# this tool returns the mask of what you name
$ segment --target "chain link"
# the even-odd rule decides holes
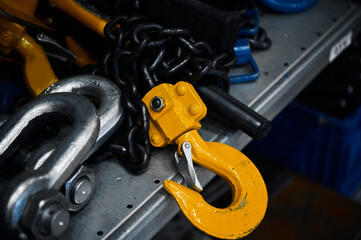
[[[194,40],[187,29],[171,28],[165,28],[159,24],[147,22],[145,16],[137,15],[131,17],[120,15],[110,20],[103,31],[108,42],[108,50],[104,57],[101,69],[105,75],[117,84],[122,90],[122,100],[126,114],[124,131],[120,131],[107,146],[103,156],[118,156],[124,165],[134,172],[140,172],[148,165],[151,149],[148,133],[149,129],[149,116],[146,106],[140,99],[151,89],[155,86],[162,83],[175,83],[179,81],[185,81],[195,84],[203,80],[218,86],[228,91],[229,87],[228,70],[236,61],[236,55],[224,53],[217,54],[206,42]]]

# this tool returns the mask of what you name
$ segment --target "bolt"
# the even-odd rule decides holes
[[[161,111],[165,106],[165,104],[162,97],[158,97],[156,96],[152,98],[150,104],[151,108],[156,111]]]
[[[160,135],[157,133],[155,133],[151,135],[151,140],[153,144],[158,145],[160,142],[161,144],[162,139]]]
[[[176,87],[176,91],[177,95],[181,96],[185,95],[185,94],[187,91],[187,89],[185,85],[184,84],[180,84]]]
[[[63,208],[59,204],[53,203],[45,208],[41,214],[39,224],[39,230],[45,234],[47,235],[58,236],[66,230],[70,219],[69,212]]]
[[[185,143],[185,148],[189,149],[191,147],[189,143]]]
[[[84,177],[85,178],[80,178],[74,185],[71,191],[71,201],[76,204],[82,204],[86,202],[90,197],[92,195],[93,187],[92,183],[88,178]]]
[[[197,105],[199,104],[191,104],[188,109],[189,113],[193,116],[199,115],[198,114],[200,110],[199,106]]]

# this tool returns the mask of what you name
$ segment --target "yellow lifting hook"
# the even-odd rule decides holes
[[[176,143],[178,147],[178,154],[182,154],[181,147],[183,143],[188,142],[192,147],[192,157],[194,162],[214,172],[226,180],[230,186],[233,194],[232,203],[227,207],[222,209],[213,207],[205,201],[199,193],[182,185],[169,180],[163,182],[164,187],[176,200],[179,206],[187,218],[198,228],[208,234],[222,239],[238,239],[244,237],[257,227],[262,220],[266,211],[268,198],[266,187],[263,179],[258,170],[248,158],[233,147],[221,143],[204,141],[197,131],[201,126],[199,122],[206,114],[206,107],[191,84],[184,82],[179,82],[175,85],[167,84],[162,84],[155,87],[144,96],[143,101],[146,105],[151,116],[149,134],[153,146],[160,147]],[[154,103],[155,96],[160,101]]]
[[[36,96],[53,83],[58,80],[54,73],[42,47],[32,39],[32,37],[26,34],[25,27],[2,16],[0,16],[0,53],[7,54],[13,50],[20,54],[24,60],[24,72],[26,83],[32,95]]]
[[[23,67],[26,84],[30,92],[33,96],[37,96],[53,83],[58,81],[58,79],[54,73],[42,46],[37,43],[31,36],[26,33],[26,27],[12,20],[0,15],[0,53],[8,54],[12,51],[15,51],[23,57],[24,61]],[[34,16],[33,17],[38,1],[36,0],[23,0],[14,2],[10,0],[0,0],[0,11],[8,12],[19,18],[30,21],[31,24],[39,25]],[[88,52],[72,38],[70,36],[66,37],[66,42],[69,48],[76,53],[77,58],[74,63],[81,68],[89,64],[95,64],[96,62]]]

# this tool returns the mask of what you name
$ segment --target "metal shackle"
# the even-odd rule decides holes
[[[0,128],[4,123],[5,125],[5,122],[9,119],[10,115],[4,114],[2,115],[0,115]]]
[[[81,165],[89,151],[93,146],[98,136],[99,130],[99,118],[96,110],[93,104],[86,97],[68,93],[55,93],[48,96],[42,96],[35,99],[25,105],[7,120],[5,124],[0,128],[0,166],[3,165],[4,161],[16,151],[27,139],[32,134],[37,130],[39,126],[48,120],[53,120],[59,118],[59,116],[68,118],[72,124],[72,130],[59,144],[56,148],[37,170],[26,170],[16,176],[12,179],[1,197],[0,214],[1,229],[11,233],[17,232],[20,228],[20,222],[23,217],[27,204],[31,203],[32,197],[37,194],[49,190],[58,190],[77,168]]]
[[[64,92],[86,95],[96,98],[99,102],[98,114],[100,121],[100,129],[97,141],[88,154],[87,157],[89,156],[105,142],[117,129],[121,124],[124,118],[123,109],[121,102],[121,91],[117,85],[106,78],[100,76],[90,75],[79,75],[77,76],[73,76],[54,83],[45,90],[40,96]]]
[[[124,118],[123,115],[123,108],[121,102],[121,92],[118,86],[106,78],[100,76],[88,75],[80,75],[67,78],[53,84],[46,89],[40,96],[63,92],[74,93],[89,96],[95,98],[99,104],[98,110],[97,110],[100,122],[100,131],[96,142],[85,157],[85,160],[103,144],[118,128],[121,124]],[[32,153],[26,164],[26,168],[35,170],[40,167],[44,161],[48,158],[57,145],[57,141],[55,141],[44,145]],[[86,205],[91,196],[92,195],[88,195],[87,200],[80,203],[72,199],[72,188],[65,187],[65,196],[69,204],[69,210],[74,211],[79,211]],[[66,183],[66,186],[73,182],[70,178]],[[94,181],[88,181],[93,184],[94,184]]]

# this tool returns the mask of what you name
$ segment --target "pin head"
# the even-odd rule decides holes
[[[151,109],[157,111],[161,111],[165,106],[164,101],[162,97],[161,97],[156,96],[152,98],[150,102]]]

